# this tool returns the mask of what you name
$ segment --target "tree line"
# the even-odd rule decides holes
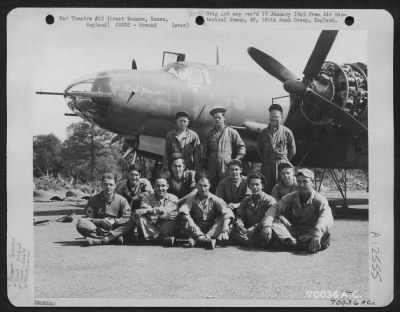
[[[121,176],[125,171],[127,166],[126,162],[121,157],[117,144],[110,146],[110,142],[114,134],[85,121],[70,124],[67,129],[67,139],[63,142],[53,134],[33,136],[33,173],[34,177],[62,177],[66,179],[72,179],[76,183],[87,183],[93,181],[105,172],[111,171]]]

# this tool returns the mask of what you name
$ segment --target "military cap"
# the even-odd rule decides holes
[[[297,176],[302,175],[309,178],[314,179],[314,173],[310,170],[306,168],[301,168],[303,169],[298,169],[296,175]]]
[[[183,155],[181,153],[177,152],[173,153],[172,153],[170,158],[171,160],[171,162],[177,159],[184,159]]]
[[[293,165],[291,163],[287,162],[288,163],[282,163],[278,165],[278,172],[279,172],[284,169],[287,168],[293,168]]]
[[[228,164],[228,168],[229,167],[232,165],[236,165],[240,167],[241,169],[242,167],[242,162],[240,160],[236,159],[232,159]]]
[[[218,107],[214,107],[212,110],[211,108],[210,115],[214,116],[213,115],[216,113],[225,113],[226,111],[226,109],[225,108],[221,106],[216,106]]]
[[[183,111],[178,111],[175,116],[177,120],[179,117],[188,117],[186,118],[190,119],[189,114],[187,112]]]
[[[128,167],[128,172],[133,171],[138,171],[136,172],[141,173],[143,170],[143,168],[141,164],[137,163],[133,164]]]
[[[272,104],[269,108],[269,112],[271,112],[273,110],[278,110],[282,113],[283,113],[283,109],[281,105],[277,104]]]
[[[263,174],[262,174],[259,172],[255,171],[248,174],[247,179],[247,183],[249,184],[251,180],[251,179],[258,178],[256,179],[261,179],[262,183],[265,184],[266,182],[266,180]]]

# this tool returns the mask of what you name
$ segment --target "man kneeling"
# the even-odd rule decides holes
[[[214,249],[216,244],[216,239],[223,241],[229,241],[230,224],[234,217],[233,212],[227,207],[225,202],[220,198],[214,195],[209,192],[210,186],[210,177],[208,172],[204,170],[200,170],[195,176],[197,190],[196,194],[190,196],[182,205],[179,210],[182,222],[182,230],[189,238],[189,246],[193,247],[198,243]]]
[[[138,229],[139,233],[143,236],[145,240],[155,240],[159,239],[165,246],[173,246],[175,239],[174,235],[176,230],[176,219],[178,214],[177,207],[178,198],[174,195],[167,192],[169,186],[168,184],[167,177],[159,175],[154,182],[154,193],[142,199],[140,209],[136,210],[133,215],[133,219]]]
[[[272,232],[276,235],[278,239],[286,245],[295,246],[299,249],[314,253],[324,249],[328,247],[330,242],[330,229],[334,223],[331,209],[326,198],[313,189],[314,176],[313,172],[307,169],[299,169],[296,175],[298,191],[286,195],[276,204],[268,210],[263,221],[263,235],[267,241],[271,238]]]
[[[265,177],[260,173],[255,172],[250,174],[247,178],[247,183],[250,188],[252,194],[242,200],[239,207],[236,212],[236,220],[234,224],[231,236],[232,239],[241,245],[250,246],[266,247],[266,243],[261,234],[262,226],[261,222],[269,208],[276,203],[275,199],[271,196],[262,191],[265,184]]]
[[[120,195],[115,193],[115,176],[111,173],[105,173],[102,178],[102,191],[91,198],[90,198],[86,212],[89,218],[82,218],[78,220],[77,227],[78,232],[87,238],[89,245],[99,245],[108,244],[116,240],[123,244],[123,235],[127,234],[134,228],[130,219],[131,215],[131,209],[129,204],[125,198]]]

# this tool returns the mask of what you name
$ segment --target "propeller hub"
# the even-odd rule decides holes
[[[295,80],[289,80],[285,81],[283,86],[286,91],[291,94],[295,94],[301,96],[303,95],[306,89],[306,87],[301,81]]]

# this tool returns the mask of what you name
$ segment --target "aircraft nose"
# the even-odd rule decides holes
[[[101,73],[94,76],[83,77],[71,83],[65,90],[65,99],[68,105],[71,110],[85,119],[96,122],[106,119],[112,99],[112,92],[110,78],[106,73]]]

